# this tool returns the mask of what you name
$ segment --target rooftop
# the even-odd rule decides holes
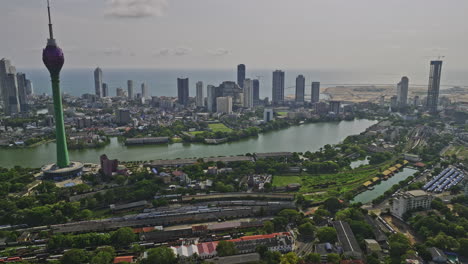
[[[115,257],[113,263],[115,263],[113,264],[126,262],[131,263],[133,262],[133,256],[122,256],[118,257]]]
[[[425,191],[419,190],[414,190],[410,191],[407,191],[407,193],[415,197],[419,197],[428,195]]]

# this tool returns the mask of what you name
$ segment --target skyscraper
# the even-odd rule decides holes
[[[1,92],[4,104],[4,111],[6,115],[16,114],[20,112],[20,105],[18,93],[18,87],[16,71],[15,67],[12,66],[9,60],[3,58],[0,62],[0,84]]]
[[[260,84],[258,79],[254,79],[253,82],[253,94],[254,106],[256,106],[260,104],[260,98],[259,94]]]
[[[132,100],[133,99],[134,99],[133,81],[134,80],[128,80],[127,83],[127,90],[128,98]]]
[[[216,107],[217,87],[216,87],[212,85],[208,85],[207,88],[207,108],[209,112],[214,112],[216,111]]]
[[[107,83],[102,83],[102,97],[107,97],[109,96],[109,92]]]
[[[430,66],[430,72],[428,89],[427,98],[427,108],[430,113],[436,113],[437,111],[439,95],[442,65],[442,61],[438,60],[436,61],[431,61]]]
[[[199,107],[204,107],[204,103],[203,86],[203,82],[200,81],[196,83],[196,106]]]
[[[285,78],[285,73],[281,70],[277,70],[273,72],[272,95],[272,102],[276,104],[280,104],[283,103],[284,99]]]
[[[312,82],[311,87],[311,101],[312,103],[316,103],[320,101],[320,82]]]
[[[243,106],[250,109],[254,107],[254,102],[253,85],[253,81],[250,79],[246,79],[245,81],[244,79],[243,100]]]
[[[141,85],[141,94],[143,98],[149,98],[150,96],[148,87],[146,83],[144,81]]]
[[[177,79],[178,95],[178,103],[184,106],[187,106],[189,101],[189,79],[187,78],[179,78]]]
[[[27,93],[27,82],[26,75],[23,73],[17,73],[18,94],[18,96],[20,107],[21,112],[27,112],[29,108],[28,104]]]
[[[304,102],[305,90],[305,79],[303,75],[299,75],[296,79],[296,84],[295,99],[296,103],[302,103]]]
[[[237,83],[242,89],[243,87],[246,74],[246,66],[243,64],[239,64],[237,67]]]
[[[26,82],[26,91],[27,95],[33,95],[34,93],[34,89],[33,84],[31,80],[27,79]]]
[[[94,72],[95,90],[95,94],[99,97],[103,96],[102,95],[102,85],[103,81],[102,74],[103,76],[102,70],[98,67],[97,67]]]
[[[403,108],[407,106],[408,96],[408,91],[409,81],[408,77],[404,76],[405,77],[402,77],[400,82],[398,83],[397,88],[397,100],[398,106],[399,108]]]
[[[43,51],[43,61],[49,72],[51,77],[53,95],[54,111],[56,127],[56,147],[57,161],[56,165],[60,168],[68,167],[70,163],[68,154],[64,123],[61,93],[60,88],[60,72],[64,64],[64,55],[61,49],[57,45],[55,39],[54,40],[50,12],[50,7],[48,3],[49,27],[49,32],[50,36],[48,40],[46,48]],[[100,86],[98,86],[99,90],[100,93]]]

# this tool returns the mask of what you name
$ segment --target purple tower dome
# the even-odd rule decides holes
[[[45,65],[49,71],[51,75],[58,75],[60,72],[64,63],[64,55],[62,51],[55,43],[51,46],[50,41],[46,47],[43,51],[43,61]]]

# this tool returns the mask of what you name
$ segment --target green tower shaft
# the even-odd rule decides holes
[[[57,162],[57,166],[61,168],[67,167],[70,164],[69,159],[69,154],[68,154],[66,138],[64,122],[62,103],[62,98],[60,90],[60,81],[59,74],[51,74],[51,78],[53,94],[54,111],[56,128],[56,148]]]

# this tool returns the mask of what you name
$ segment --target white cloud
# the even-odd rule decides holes
[[[160,57],[165,56],[169,56],[171,51],[169,50],[171,49],[167,49],[166,47],[166,49],[162,49],[155,53],[154,52],[154,56],[159,56],[157,57],[162,56]]]
[[[191,48],[183,47],[179,47],[175,49],[174,48],[173,54],[177,56],[184,56],[190,54],[192,50]]]
[[[154,56],[158,57],[173,56],[184,56],[190,54],[192,51],[192,49],[187,47],[177,47],[179,48],[175,48],[171,49],[167,48],[162,49],[155,53],[154,52]]]
[[[230,51],[224,48],[218,48],[214,50],[209,50],[208,53],[209,54],[213,56],[224,56],[229,54],[230,52]]]
[[[128,18],[139,18],[157,16],[162,16],[165,10],[168,5],[168,0],[107,0],[107,8],[105,12],[108,16]]]
[[[119,48],[108,48],[103,51],[103,53],[107,56],[117,56],[122,55],[122,50]]]

